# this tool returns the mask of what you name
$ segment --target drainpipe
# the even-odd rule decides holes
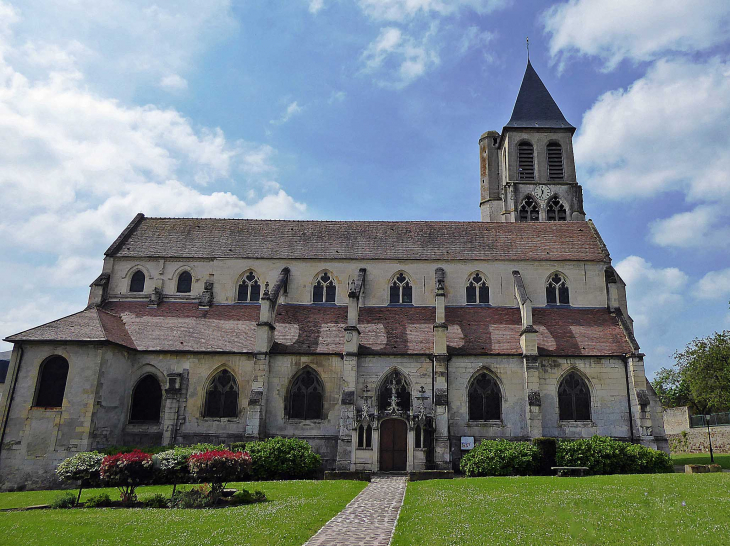
[[[622,356],[625,366],[626,388],[628,411],[629,416],[630,434],[630,439],[633,444],[634,442],[633,419],[631,404],[630,395],[629,373],[628,368],[628,359],[626,356]]]
[[[22,345],[18,345],[18,352],[17,361],[13,376],[11,379],[12,383],[7,393],[8,395],[8,399],[5,406],[5,411],[2,417],[2,421],[0,424],[0,458],[2,455],[2,448],[6,427],[10,412],[19,373],[23,354],[23,350]]]

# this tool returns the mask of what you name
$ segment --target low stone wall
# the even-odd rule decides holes
[[[705,453],[709,452],[709,443],[708,439],[707,428],[694,428],[681,431],[674,434],[667,434],[671,453]],[[714,453],[730,453],[730,426],[720,426],[716,427],[710,427],[710,433],[712,440],[712,445]]]

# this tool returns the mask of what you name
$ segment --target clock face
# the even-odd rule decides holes
[[[545,185],[541,184],[535,187],[534,193],[537,198],[542,201],[547,200],[550,194],[550,187]]]

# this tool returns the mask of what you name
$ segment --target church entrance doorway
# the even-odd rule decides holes
[[[403,420],[397,419],[388,419],[381,422],[380,427],[380,470],[385,472],[392,471],[406,471],[407,467],[407,425]]]

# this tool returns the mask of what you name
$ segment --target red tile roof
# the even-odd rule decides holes
[[[304,221],[194,218],[150,218],[138,216],[107,250],[107,255],[126,257],[194,258],[328,259],[389,260],[556,260],[605,261],[609,256],[594,226],[587,222],[528,222],[524,223],[420,221],[405,222],[359,221]]]
[[[164,302],[157,308],[148,308],[145,302],[109,302],[101,309],[90,309],[10,337],[7,341],[108,341],[142,351],[174,351],[252,353],[255,349],[256,327],[260,309],[258,305],[215,305],[208,310],[199,310],[197,303]],[[534,325],[538,332],[538,352],[545,356],[613,356],[631,353],[632,349],[616,317],[604,309],[558,308],[538,308],[533,310]],[[365,307],[360,310],[360,353],[366,355],[432,354],[435,307]],[[448,353],[454,355],[520,355],[519,334],[522,327],[518,308],[468,307],[446,307]],[[312,354],[338,354],[344,350],[344,327],[347,323],[347,308],[343,306],[281,304],[277,311],[273,353]]]

